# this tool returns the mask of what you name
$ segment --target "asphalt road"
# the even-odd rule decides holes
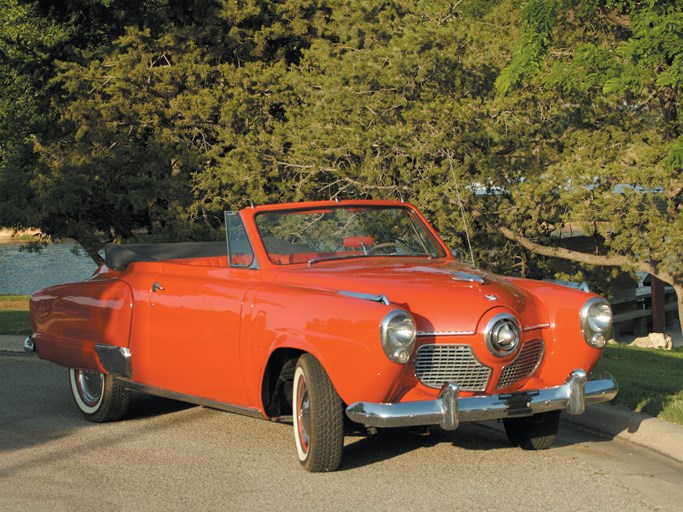
[[[464,425],[456,432],[419,436],[406,431],[388,431],[372,437],[347,437],[342,470],[329,474],[308,474],[297,463],[290,425],[259,420],[141,395],[136,396],[129,419],[120,422],[97,425],[82,420],[69,394],[66,370],[29,356],[0,354],[0,511],[203,511],[280,510],[345,511],[479,511],[683,511],[683,466],[644,449],[618,441],[603,440],[563,427],[556,447],[542,452],[526,452],[510,447],[496,423]]]

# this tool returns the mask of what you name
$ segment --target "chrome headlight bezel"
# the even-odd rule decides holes
[[[521,335],[522,331],[518,321],[512,314],[506,313],[500,313],[489,320],[484,330],[484,335],[487,347],[494,356],[502,358],[508,356],[516,351],[521,342]]]
[[[613,320],[613,315],[609,303],[604,299],[600,297],[593,297],[584,304],[580,312],[580,321],[582,333],[585,340],[589,345],[595,348],[603,348],[606,343],[606,338],[611,328]]]
[[[417,333],[416,325],[411,315],[402,310],[393,310],[386,314],[380,325],[380,332],[382,348],[387,357],[393,362],[401,364],[406,364],[409,360],[414,347]]]

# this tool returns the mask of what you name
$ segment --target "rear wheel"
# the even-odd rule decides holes
[[[304,354],[298,360],[294,375],[293,386],[293,421],[296,447],[299,460],[306,470],[313,472],[335,471],[341,463],[343,444],[343,413],[342,402],[331,383],[324,369],[312,355]]]
[[[72,395],[80,411],[87,420],[94,422],[106,422],[121,419],[127,410],[130,400],[130,391],[125,388],[110,375],[81,369],[69,369],[69,379]]]
[[[560,410],[536,414],[530,417],[522,418],[507,418],[503,420],[504,425],[507,436],[510,442],[514,446],[520,446],[526,450],[542,450],[550,448],[554,443],[559,428]]]

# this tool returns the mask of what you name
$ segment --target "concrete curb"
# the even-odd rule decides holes
[[[0,352],[19,352],[23,353],[23,343],[27,336],[13,335],[0,335]]]
[[[563,421],[611,438],[616,438],[645,447],[683,463],[683,426],[670,423],[646,415],[633,412],[617,405],[607,404],[597,404],[588,407],[585,413],[579,416],[573,416],[563,413]],[[23,354],[23,342],[26,336],[11,336],[1,335],[0,340],[0,352],[14,352]]]
[[[573,416],[563,413],[563,421],[609,437],[621,439],[627,442],[642,446],[674,459],[678,462],[683,463],[683,426],[671,423],[623,408],[622,406],[607,403],[590,405],[581,416]]]

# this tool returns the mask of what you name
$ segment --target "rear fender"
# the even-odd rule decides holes
[[[100,363],[95,349],[96,345],[105,345],[128,348],[132,316],[132,293],[130,288],[125,282],[115,279],[100,279],[49,287],[38,292],[30,298],[30,311],[33,334],[32,338],[35,344],[38,355],[42,358],[67,367],[104,371]]]

